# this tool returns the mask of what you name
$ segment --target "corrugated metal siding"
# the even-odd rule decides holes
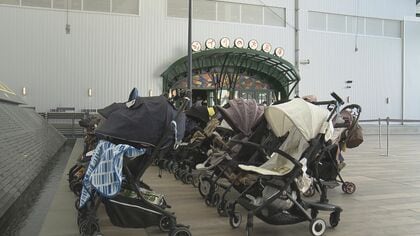
[[[405,23],[405,59],[406,63],[405,68],[405,104],[404,111],[405,109],[404,119],[420,119],[420,111],[419,107],[420,101],[420,59],[420,18],[415,20],[407,20]]]
[[[28,89],[25,99],[30,105],[36,106],[37,110],[43,111],[60,106],[73,106],[77,109],[86,108],[100,108],[114,101],[124,101],[133,86],[138,86],[142,95],[148,95],[148,90],[152,90],[154,95],[162,93],[162,81],[160,74],[175,60],[187,54],[186,44],[187,38],[187,20],[166,17],[166,0],[157,1],[141,1],[141,16],[124,16],[99,13],[71,12],[69,18],[71,26],[71,34],[65,34],[66,15],[64,11],[0,6],[0,26],[2,37],[0,37],[0,70],[2,74],[1,80],[19,93],[24,86]],[[286,28],[195,20],[193,24],[193,39],[202,42],[208,38],[219,39],[224,36],[232,38],[241,37],[247,40],[256,39],[260,42],[270,42],[274,47],[281,46],[286,49],[285,58],[294,62],[294,30],[290,27]],[[294,20],[293,0],[280,1],[282,7],[287,7],[287,19],[292,25]],[[93,89],[93,97],[87,95],[88,87]]]
[[[409,0],[340,0],[300,0],[302,9],[325,12],[335,13],[349,15],[357,15],[370,17],[385,18],[403,20],[403,16],[415,16],[415,1]]]
[[[309,59],[311,64],[299,66],[302,78],[300,85],[300,95],[311,94],[315,94],[321,99],[330,99],[329,93],[335,91],[344,98],[350,96],[350,102],[360,104],[363,108],[362,119],[369,119],[388,116],[392,118],[401,118],[401,107],[402,99],[401,95],[402,85],[402,39],[396,38],[365,36],[358,35],[358,52],[355,52],[355,35],[339,33],[315,31],[307,29],[307,21],[303,21],[301,35],[301,60]],[[353,81],[350,88],[345,88],[347,79]],[[385,98],[390,97],[390,103],[386,105]],[[303,10],[302,15],[306,19],[307,12]]]

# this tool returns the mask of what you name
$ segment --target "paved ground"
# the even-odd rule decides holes
[[[341,187],[329,191],[330,202],[341,206],[344,210],[340,224],[337,228],[333,229],[328,228],[325,235],[338,236],[353,236],[399,235],[409,236],[420,235],[420,173],[417,169],[420,165],[420,136],[395,135],[390,137],[390,155],[386,157],[380,154],[386,154],[385,149],[378,149],[378,136],[367,136],[365,141],[359,149],[349,150],[345,154],[347,166],[342,173],[345,178],[357,184],[357,190],[352,196],[341,193]],[[219,217],[215,209],[205,205],[197,190],[190,186],[174,180],[172,175],[164,173],[162,179],[158,178],[157,169],[153,167],[148,170],[145,178],[146,182],[159,192],[166,194],[167,200],[172,206],[178,217],[178,222],[190,225],[193,235],[236,236],[245,235],[244,224],[238,229],[234,230],[229,226],[227,218]],[[73,207],[74,196],[69,192],[64,176],[40,235],[78,235],[76,223],[76,212]],[[254,235],[269,236],[309,235],[308,223],[285,226],[271,226],[255,219]],[[104,235],[168,235],[161,233],[156,227],[145,230],[117,228],[111,225],[103,209],[100,209],[100,222]],[[81,151],[81,143],[77,142],[72,157],[73,161]],[[328,220],[328,214],[320,214],[323,219]]]

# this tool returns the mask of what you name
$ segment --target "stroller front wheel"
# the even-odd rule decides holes
[[[313,236],[322,236],[325,232],[326,228],[326,224],[324,220],[322,219],[317,218],[310,223],[309,227],[310,231]]]
[[[180,227],[176,228],[169,233],[169,236],[192,236],[192,235],[188,228],[184,227]]]
[[[312,184],[307,191],[303,193],[303,196],[308,197],[308,198],[314,196],[315,194],[315,187],[312,185],[314,184]]]
[[[203,177],[199,182],[198,186],[199,192],[200,194],[203,198],[207,196],[210,192],[211,185],[210,180],[208,177]]]
[[[242,220],[242,216],[240,212],[235,212],[229,216],[229,222],[232,228],[238,228],[241,224]]]
[[[160,220],[159,225],[160,230],[164,232],[168,232],[170,231],[170,227],[171,223],[170,218],[166,216],[162,216]]]
[[[344,193],[349,194],[353,194],[356,190],[356,185],[354,183],[350,182],[344,182],[342,185],[342,189]]]
[[[334,211],[336,212],[332,212],[330,215],[329,222],[331,227],[334,228],[339,224],[340,220],[340,212]]]

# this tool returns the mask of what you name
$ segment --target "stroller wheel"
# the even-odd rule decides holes
[[[205,197],[210,193],[211,183],[209,177],[203,177],[199,182],[198,187],[200,195],[204,198]]]
[[[237,212],[233,213],[233,214],[229,216],[229,222],[232,228],[238,228],[241,224],[242,220],[242,216],[240,212]]]
[[[88,220],[81,222],[80,229],[80,231],[82,235],[92,235],[99,232],[99,226],[97,222],[92,222]]]
[[[186,177],[188,173],[184,172],[186,171],[184,170],[183,169],[180,175],[180,178],[183,183],[183,184],[187,184],[187,182]]]
[[[308,197],[308,198],[314,196],[315,194],[315,188],[312,184],[307,191],[303,193],[303,196]]]
[[[192,174],[188,173],[185,175],[185,180],[186,184],[190,184],[193,183],[193,178]]]
[[[342,185],[342,189],[344,193],[351,194],[353,194],[356,190],[356,185],[354,183],[350,182],[344,182]]]
[[[81,182],[79,181],[73,185],[73,191],[76,196],[80,196],[82,189],[83,186]]]
[[[181,169],[177,169],[174,173],[174,176],[176,180],[179,180],[180,179],[180,175]]]
[[[193,187],[197,188],[199,185],[199,178],[197,176],[193,176],[193,178],[192,183]]]
[[[160,230],[164,232],[169,232],[170,230],[171,222],[169,217],[165,216],[164,216],[160,218],[159,226]]]
[[[212,199],[210,199],[207,197],[206,196],[205,203],[207,206],[211,206],[212,205],[211,200]]]
[[[235,207],[235,203],[231,201],[227,202],[225,202],[224,205],[224,211],[225,211],[227,215],[229,215],[233,214]]]
[[[335,211],[330,214],[329,222],[331,227],[333,228],[337,226],[339,224],[340,220],[340,212]]]
[[[226,216],[228,215],[226,209],[226,207],[227,201],[222,198],[222,200],[221,198],[217,206],[217,211],[220,216]]]
[[[76,210],[79,210],[80,200],[80,198],[78,197],[75,202],[75,206]]]
[[[213,194],[211,200],[211,206],[213,206],[213,207],[218,205],[220,201],[221,198],[219,192],[218,194],[217,192]]]
[[[323,235],[326,229],[326,224],[324,220],[317,218],[312,221],[309,226],[310,231],[313,236],[319,236]]]
[[[192,235],[188,228],[184,227],[180,227],[176,228],[169,233],[169,236],[190,236]]]
[[[219,215],[220,216],[225,217],[227,216],[227,212],[225,210],[225,204],[224,202],[220,202],[217,206],[217,211]]]
[[[177,161],[176,163],[175,161],[171,167],[171,171],[169,172],[174,173],[179,167]]]

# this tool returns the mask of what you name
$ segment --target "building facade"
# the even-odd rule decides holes
[[[187,0],[69,0],[68,8],[65,0],[0,0],[0,79],[19,95],[25,87],[24,100],[39,111],[46,111],[54,107],[101,108],[115,101],[125,101],[132,87],[138,87],[142,96],[162,94],[162,74],[174,62],[187,54]],[[416,18],[416,2],[411,0],[334,0],[234,0],[220,1],[194,0],[193,40],[203,44],[209,37],[218,41],[225,36],[232,40],[242,38],[246,43],[255,38],[260,44],[268,41],[273,48],[280,47],[284,48],[283,58],[292,63],[297,63],[301,78],[297,92],[301,95],[314,94],[321,99],[329,99],[329,93],[335,91],[351,103],[359,103],[363,108],[362,119],[385,118],[420,119],[420,109],[415,109],[416,104],[420,104],[420,81],[416,68],[420,68],[420,40],[419,23]]]

